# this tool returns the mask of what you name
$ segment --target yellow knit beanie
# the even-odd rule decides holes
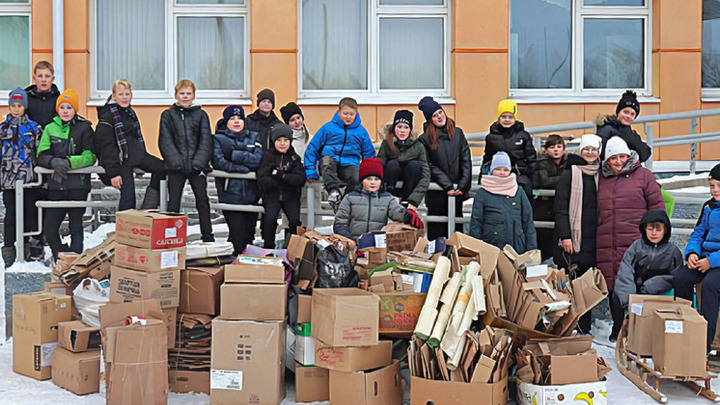
[[[514,101],[507,99],[501,101],[498,105],[497,114],[497,119],[499,119],[502,114],[506,112],[511,112],[516,120],[518,119],[517,112],[517,105]]]

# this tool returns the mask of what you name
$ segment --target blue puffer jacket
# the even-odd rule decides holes
[[[690,237],[685,250],[685,258],[687,259],[688,255],[695,252],[701,259],[707,257],[712,268],[720,267],[720,210],[717,202],[713,201],[708,204],[704,207],[701,219],[699,223],[694,229]]]
[[[331,121],[323,125],[313,137],[306,149],[304,160],[305,168],[308,179],[318,179],[318,169],[316,165],[323,156],[332,156],[333,160],[342,166],[359,166],[362,159],[375,157],[375,151],[367,131],[361,124],[359,113],[352,124],[346,126],[336,111]]]
[[[38,124],[31,120],[25,115],[15,119],[8,113],[5,121],[0,124],[1,159],[0,178],[0,188],[4,190],[15,189],[15,182],[20,179],[27,183],[36,181],[36,175],[33,170],[36,164],[37,149],[42,135],[42,129]]]
[[[233,132],[225,130],[214,135],[214,145],[212,163],[215,169],[231,173],[247,173],[258,170],[263,153],[259,133],[245,129],[240,132]],[[233,204],[255,204],[258,200],[258,191],[257,182],[253,180],[237,179],[228,179],[217,177],[215,181],[217,189],[219,202]]]

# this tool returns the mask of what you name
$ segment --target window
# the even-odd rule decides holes
[[[25,88],[31,81],[32,68],[31,63],[30,18],[30,7],[29,0],[22,0],[6,1],[0,0],[0,39],[0,73],[0,98],[6,100],[10,91],[18,87]]]
[[[720,0],[703,0],[703,4],[702,43],[702,81],[703,93],[710,93],[715,96],[720,95]]]
[[[91,14],[94,18],[95,34],[92,38],[91,48],[94,52],[94,73],[92,78],[93,98],[104,100],[110,92],[114,80],[125,77],[132,84],[135,102],[163,102],[174,97],[174,86],[180,79],[188,79],[196,83],[197,97],[211,102],[215,98],[219,104],[232,98],[249,97],[248,86],[249,36],[247,0],[105,0],[94,0]]]
[[[649,0],[510,0],[510,42],[509,46],[510,68],[510,96],[558,96],[617,95],[620,90],[633,89],[644,95],[650,95],[649,11]]]
[[[448,26],[449,0],[303,0],[300,15],[299,89],[301,98],[337,97],[339,93],[361,97],[382,99],[399,98],[412,99],[414,103],[421,95],[449,96],[449,31]]]

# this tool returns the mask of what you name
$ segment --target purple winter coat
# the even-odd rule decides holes
[[[660,189],[652,172],[641,166],[636,152],[632,151],[630,158],[619,175],[613,174],[606,161],[602,163],[602,173],[599,177],[598,190],[598,224],[596,238],[597,266],[603,273],[610,291],[614,290],[614,281],[624,254],[633,241],[642,237],[638,227],[645,212],[652,209],[665,210],[664,204]]]

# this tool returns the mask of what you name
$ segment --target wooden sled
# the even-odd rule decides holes
[[[720,396],[711,390],[710,380],[718,377],[707,374],[706,376],[697,377],[667,376],[654,369],[653,365],[648,363],[649,357],[641,357],[627,350],[628,322],[626,319],[623,324],[617,340],[615,358],[618,370],[635,385],[642,391],[660,403],[668,403],[668,397],[659,391],[660,381],[667,380],[679,382],[703,397],[715,402],[720,402]],[[699,381],[703,385],[698,385]]]

